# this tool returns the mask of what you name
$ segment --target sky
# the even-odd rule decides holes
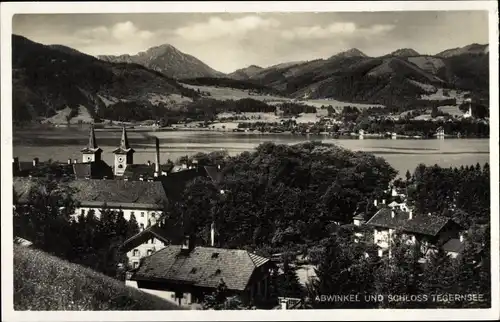
[[[13,16],[12,32],[43,44],[62,44],[91,55],[107,55],[134,54],[160,44],[170,44],[183,52],[194,56],[218,71],[226,73],[252,65],[264,67],[286,62],[311,60],[328,57],[351,48],[356,48],[371,56],[380,56],[401,48],[411,48],[422,54],[435,54],[446,49],[464,46],[473,43],[488,44],[488,16],[486,11],[445,11],[423,12],[354,12],[288,13],[191,13],[77,14],[26,14]]]

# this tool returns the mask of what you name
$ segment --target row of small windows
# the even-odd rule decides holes
[[[85,209],[81,209],[81,215],[85,215],[86,212]],[[145,212],[141,212],[140,214],[142,219],[143,217],[144,219],[145,213]],[[131,212],[131,216],[135,215],[133,211]]]

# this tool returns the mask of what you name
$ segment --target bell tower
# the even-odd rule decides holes
[[[94,127],[95,126],[91,125],[89,135],[89,140],[87,145],[85,148],[81,150],[82,154],[82,162],[85,163],[101,161],[102,149],[100,149],[97,145],[97,144],[95,136]]]
[[[121,139],[119,147],[112,152],[115,154],[114,165],[114,176],[122,176],[128,164],[133,164],[133,155],[135,151],[129,146],[127,135],[125,127],[123,126]]]

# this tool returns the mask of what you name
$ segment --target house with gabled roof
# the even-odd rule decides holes
[[[71,192],[73,198],[77,204],[74,215],[76,219],[80,215],[86,215],[92,210],[98,219],[102,208],[122,212],[124,217],[128,221],[134,215],[141,229],[144,229],[151,225],[155,224],[162,215],[167,198],[161,182],[110,180],[84,179],[77,179],[65,182],[57,182],[62,187],[68,188]],[[14,186],[14,190],[19,203],[27,203],[30,192],[34,189],[39,189],[41,182],[35,178],[15,177],[13,181]]]
[[[149,256],[143,258],[138,268],[134,270],[126,282],[128,286],[136,287],[143,291],[148,292],[169,300],[175,300],[181,305],[187,305],[203,301],[205,295],[213,293],[222,281],[227,287],[228,296],[237,295],[245,303],[254,303],[263,302],[270,298],[270,276],[274,265],[269,259],[246,250],[198,246],[187,236],[182,244],[170,244]]]
[[[390,249],[392,241],[396,236],[396,234],[400,234],[407,243],[420,243],[422,251],[425,257],[430,248],[442,246],[451,239],[458,239],[463,241],[461,232],[462,228],[450,218],[431,214],[414,214],[412,209],[404,209],[397,207],[381,207],[365,224],[373,229],[374,242],[379,248],[379,256],[386,254],[391,255]]]

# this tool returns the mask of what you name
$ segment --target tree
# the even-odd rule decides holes
[[[397,295],[401,294],[405,294],[409,296],[415,296],[420,294],[422,275],[421,266],[418,260],[421,256],[419,244],[412,244],[408,245],[400,233],[393,238],[389,252],[391,256],[386,256],[375,271],[375,281],[374,283],[376,294],[381,294],[388,295],[393,294]],[[422,303],[415,301],[408,302],[406,301],[400,301],[390,302],[388,297],[386,296],[380,306],[384,308],[407,308],[418,307]]]
[[[407,183],[409,183],[411,181],[412,177],[412,176],[409,170],[407,170],[405,175]]]
[[[283,264],[283,273],[280,277],[280,281],[278,285],[278,293],[280,297],[303,298],[304,292],[299,280],[296,270],[296,268],[290,265],[290,261],[287,257]]]
[[[339,244],[334,237],[328,239],[325,252],[319,264],[315,270],[316,275],[316,279],[312,281],[310,289],[313,293],[309,295],[313,302],[313,307],[318,309],[333,308],[339,308],[351,305],[353,304],[340,301],[341,302],[330,302],[322,301],[322,296],[327,296],[333,294],[351,294],[351,285],[354,281],[350,280],[350,269],[352,262],[345,251],[342,245]]]
[[[457,272],[457,268],[454,262],[450,257],[443,249],[441,246],[435,251],[430,253],[424,268],[422,278],[421,293],[429,295],[433,295],[453,293],[453,289],[456,284]],[[427,303],[431,305],[436,305],[433,303]]]

